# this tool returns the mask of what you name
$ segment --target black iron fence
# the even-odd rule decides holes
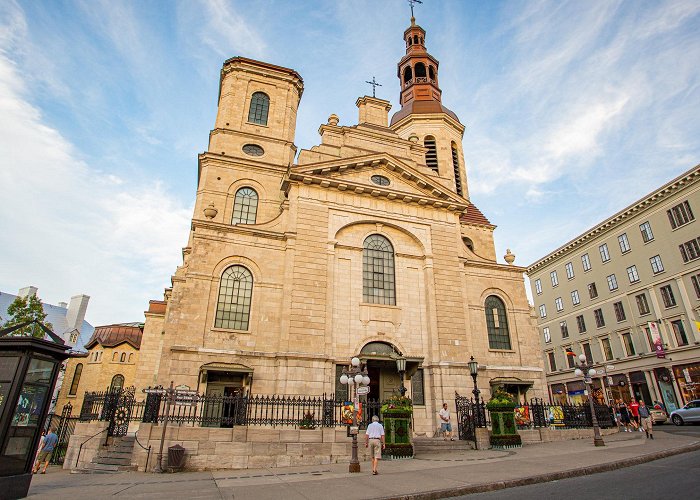
[[[51,413],[47,415],[44,428],[45,433],[50,428],[54,429],[57,436],[58,440],[50,459],[50,463],[54,465],[62,465],[64,461],[70,437],[74,431],[75,425],[79,419],[77,416],[72,416],[72,405],[68,403],[62,408],[61,413]]]

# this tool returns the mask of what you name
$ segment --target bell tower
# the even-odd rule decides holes
[[[404,32],[404,38],[406,53],[398,63],[397,73],[400,83],[400,99],[401,109],[392,116],[390,126],[401,138],[418,137],[419,143],[425,147],[425,166],[429,174],[461,196],[468,198],[467,181],[462,149],[462,139],[465,128],[460,122],[456,114],[442,105],[442,93],[438,81],[439,61],[428,52],[425,45],[426,31],[415,22],[415,18],[411,16],[411,24]]]

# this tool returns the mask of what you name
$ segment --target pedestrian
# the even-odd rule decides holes
[[[647,438],[653,439],[653,420],[649,408],[645,404],[644,400],[640,400],[639,405],[638,412],[641,422],[642,427],[646,434]]]
[[[625,432],[631,432],[629,428],[630,424],[630,418],[629,411],[626,404],[623,400],[618,400],[618,409],[620,413],[620,420]]]
[[[50,427],[48,432],[44,438],[43,443],[41,444],[33,472],[35,475],[41,467],[41,463],[43,462],[44,466],[40,474],[45,474],[52,454],[58,441],[58,438],[54,431],[53,427]]]
[[[441,421],[441,431],[443,435],[445,442],[448,438],[449,437],[451,441],[454,441],[454,437],[452,437],[451,417],[449,412],[447,403],[443,403],[442,409],[439,412],[439,417]]]
[[[641,432],[643,432],[639,424],[639,415],[638,411],[639,407],[639,403],[633,398],[629,404],[629,408],[631,415],[631,422],[636,431],[637,429]]]
[[[365,437],[365,446],[369,449],[372,460],[372,475],[378,475],[378,461],[381,459],[382,451],[385,447],[385,433],[384,428],[380,422],[379,424],[379,417],[375,415],[372,418],[372,423],[367,426]]]

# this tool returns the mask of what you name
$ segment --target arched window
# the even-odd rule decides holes
[[[460,196],[463,194],[462,189],[460,170],[459,163],[459,158],[457,148],[454,142],[452,144],[452,157],[454,173],[456,191]]]
[[[245,187],[240,189],[236,192],[233,211],[232,224],[240,223],[241,224],[255,224],[257,212],[258,198],[256,191],[249,187]]]
[[[435,80],[435,74],[434,69],[432,65],[431,64],[428,68],[428,72],[430,80]]]
[[[486,320],[488,333],[489,349],[504,349],[511,350],[511,345],[505,305],[501,299],[492,295],[486,298],[485,303]]]
[[[438,166],[436,144],[435,138],[432,136],[426,136],[424,140],[424,145],[427,149],[426,156],[426,163],[429,168],[436,172],[438,171]]]
[[[128,358],[128,362],[131,363],[132,361],[132,359],[133,353],[129,353]]]
[[[408,83],[412,78],[413,77],[412,72],[412,70],[410,66],[408,66],[404,69],[404,73],[403,78],[404,84]]]
[[[414,35],[413,39],[415,44],[418,44],[418,36],[416,35]]]
[[[72,382],[69,391],[69,395],[76,395],[77,393],[78,387],[80,380],[84,364],[80,363],[76,365]]]
[[[122,353],[120,358],[120,362],[125,362],[126,360],[126,353]]]
[[[116,374],[112,379],[110,387],[109,392],[114,392],[119,391],[123,388],[124,382],[124,376],[120,374]]]
[[[221,328],[243,330],[248,330],[253,283],[253,277],[249,270],[239,265],[235,265],[226,269],[222,275],[219,292],[215,321],[215,328]]]
[[[396,305],[395,284],[394,255],[393,248],[389,240],[380,235],[371,235],[365,239],[363,247],[363,302],[370,303],[392,305]]]
[[[415,66],[415,75],[417,78],[420,77],[426,77],[426,69],[424,64],[419,62]]]
[[[270,99],[264,92],[254,92],[251,99],[248,118],[248,122],[263,125],[267,125]]]
[[[118,360],[119,353],[118,352],[114,352],[113,355],[112,360],[113,362]]]

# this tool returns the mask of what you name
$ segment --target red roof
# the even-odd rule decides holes
[[[149,303],[148,313],[157,314],[164,314],[166,310],[167,303],[164,301],[154,300],[150,300]]]
[[[91,339],[84,345],[88,350],[98,344],[104,347],[114,347],[126,342],[136,349],[140,349],[141,340],[143,333],[143,323],[128,323],[124,324],[118,324],[96,327]]]
[[[460,220],[461,222],[469,224],[486,225],[495,227],[474,204],[470,204],[467,209],[465,213],[461,215]]]

